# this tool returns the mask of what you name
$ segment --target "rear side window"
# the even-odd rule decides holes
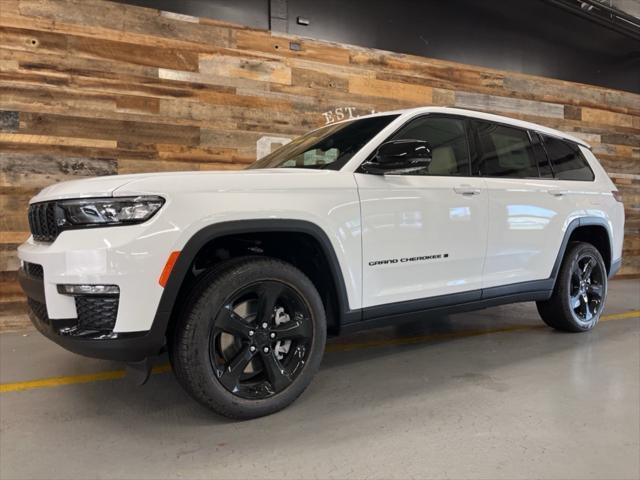
[[[527,131],[494,123],[482,121],[475,121],[478,138],[478,157],[474,166],[474,174],[489,177],[525,178],[539,178],[537,162]]]
[[[544,140],[545,149],[550,161],[555,177],[561,180],[588,181],[593,181],[595,177],[585,158],[577,145],[553,137],[543,136]]]

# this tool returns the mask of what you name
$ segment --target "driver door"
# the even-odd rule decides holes
[[[483,266],[487,247],[488,201],[485,180],[471,176],[470,156],[466,118],[431,114],[412,119],[388,140],[410,139],[426,141],[431,146],[432,160],[420,170],[403,173],[388,172],[384,175],[368,173],[364,164],[355,175],[361,200],[363,263],[363,308],[428,298],[462,292],[472,292],[464,297],[466,301],[480,298]]]

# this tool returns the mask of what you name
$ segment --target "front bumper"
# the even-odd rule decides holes
[[[19,280],[31,307],[31,320],[40,332],[66,349],[79,354],[99,358],[134,362],[159,353],[165,344],[165,332],[159,328],[164,325],[153,321],[158,315],[158,307],[164,290],[158,282],[162,269],[179,233],[175,227],[164,222],[159,217],[140,225],[64,231],[51,243],[38,242],[31,238],[19,247],[18,256],[22,263]],[[61,285],[116,285],[119,290],[118,296],[110,303],[94,296],[75,296],[62,293],[57,289]]]
[[[77,306],[72,296],[61,294],[57,286],[67,284],[116,285],[120,292],[117,316],[113,330],[120,333],[146,331],[151,329],[163,290],[158,280],[175,240],[171,234],[156,233],[164,226],[142,224],[133,226],[64,231],[51,243],[35,242],[32,237],[18,248],[18,256],[23,263],[35,264],[42,267],[44,294],[49,317],[53,319],[78,318]]]
[[[165,341],[163,332],[153,331],[115,333],[117,332],[103,332],[77,329],[78,318],[56,319],[49,318],[47,311],[43,279],[31,275],[23,269],[20,269],[18,276],[21,287],[27,296],[30,308],[29,317],[36,328],[45,336],[69,351],[86,356],[104,359],[129,362],[136,362],[157,354],[162,350]]]

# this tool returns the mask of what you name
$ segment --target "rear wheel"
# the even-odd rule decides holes
[[[582,242],[574,242],[569,245],[559,272],[552,297],[547,301],[537,303],[538,310],[543,320],[550,326],[560,330],[572,332],[582,332],[592,329],[598,322],[604,308],[607,289],[607,271],[602,257],[597,249],[590,244]]]
[[[323,304],[312,282],[300,271],[291,265],[275,259],[250,258],[209,273],[199,282],[192,293],[185,313],[175,332],[171,355],[175,371],[181,383],[196,400],[224,416],[240,419],[254,418],[276,412],[293,402],[306,388],[319,367],[326,339],[326,324]]]

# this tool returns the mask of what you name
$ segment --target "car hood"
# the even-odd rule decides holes
[[[301,188],[305,182],[300,183],[300,179],[325,175],[337,174],[332,170],[296,169],[279,168],[270,169],[215,171],[167,172],[108,176],[69,181],[55,184],[44,189],[31,199],[30,203],[62,199],[171,193],[206,191],[229,191],[292,188]]]

